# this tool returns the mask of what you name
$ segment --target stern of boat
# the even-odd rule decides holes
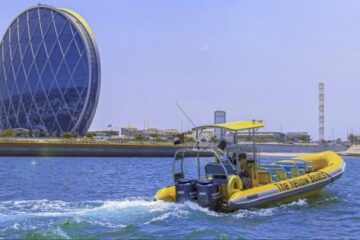
[[[157,191],[154,197],[156,200],[160,200],[170,202],[175,202],[176,200],[176,191],[175,186],[167,186],[162,188]]]

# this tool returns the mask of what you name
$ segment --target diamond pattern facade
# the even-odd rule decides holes
[[[69,10],[40,5],[26,10],[15,19],[7,30],[0,44],[0,129],[15,128],[38,129],[50,136],[58,136],[65,132],[73,132],[80,136],[84,135],[88,129],[94,116],[98,100],[100,85],[100,63],[98,51],[90,29],[84,20],[80,16]]]

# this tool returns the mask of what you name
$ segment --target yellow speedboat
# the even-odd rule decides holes
[[[200,126],[193,129],[196,133],[197,139],[195,147],[191,149],[181,149],[176,152],[173,164],[174,185],[159,189],[154,198],[158,200],[177,202],[192,201],[197,202],[200,206],[209,208],[218,211],[230,211],[240,209],[264,206],[279,202],[287,202],[306,197],[319,192],[322,188],[340,178],[345,168],[345,163],[339,155],[331,151],[309,154],[286,160],[265,164],[260,163],[260,156],[256,149],[256,131],[265,125],[260,121],[243,121],[229,123]],[[223,130],[223,136],[231,134],[233,138],[233,144],[226,147],[226,143],[223,139],[216,148],[201,148],[199,140],[203,129],[218,128]],[[238,131],[249,131],[249,135],[252,136],[253,143],[249,145],[238,145],[237,136]],[[189,167],[184,167],[185,159],[193,159]],[[194,177],[185,177],[185,169],[193,173]]]

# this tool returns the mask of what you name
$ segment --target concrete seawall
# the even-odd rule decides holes
[[[176,150],[184,148],[184,146],[162,145],[145,145],[105,144],[84,144],[62,143],[0,143],[0,156],[51,156],[74,157],[173,157]],[[260,152],[273,153],[306,153],[323,151],[327,150],[338,151],[345,151],[346,147],[325,146],[311,145],[296,145],[274,144],[259,144],[257,147]]]
[[[176,150],[185,147],[181,146],[158,146],[136,145],[112,145],[102,144],[59,144],[37,143],[0,143],[0,156],[49,156],[94,157],[173,157]]]

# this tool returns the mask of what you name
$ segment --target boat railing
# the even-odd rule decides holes
[[[174,181],[178,180],[176,178],[180,176],[184,177],[184,170],[183,165],[185,157],[186,158],[194,157],[196,159],[197,163],[197,170],[198,180],[200,180],[200,164],[201,158],[208,157],[214,157],[215,159],[214,163],[215,162],[220,164],[225,173],[227,178],[230,174],[231,176],[235,170],[235,168],[230,161],[226,154],[220,154],[216,151],[214,149],[189,148],[185,149],[180,149],[175,152],[174,160],[173,163],[172,168],[172,172],[174,176]],[[179,160],[180,162],[180,171],[176,171],[176,164]],[[232,168],[233,172],[230,172],[228,168],[225,165],[229,166],[229,164]]]

